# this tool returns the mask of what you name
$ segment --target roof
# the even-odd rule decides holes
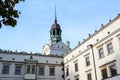
[[[57,29],[61,30],[61,28],[59,24],[58,25],[57,20],[55,20],[54,24],[51,26],[51,30]]]

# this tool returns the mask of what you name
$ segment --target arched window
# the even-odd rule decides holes
[[[59,30],[57,30],[57,35],[59,35]]]
[[[55,35],[55,30],[53,30],[53,35]]]

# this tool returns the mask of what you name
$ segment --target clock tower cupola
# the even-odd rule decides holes
[[[61,34],[62,31],[60,26],[57,22],[56,11],[55,9],[55,17],[54,24],[51,26],[50,33],[51,44],[54,44],[58,42],[62,41]]]

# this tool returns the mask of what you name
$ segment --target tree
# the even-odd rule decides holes
[[[25,1],[23,0],[0,0],[0,27],[1,29],[2,25],[14,27],[17,23],[17,18],[19,18],[20,11],[19,13],[19,11],[15,9],[15,5],[22,1]]]

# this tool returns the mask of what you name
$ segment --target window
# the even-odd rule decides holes
[[[64,75],[62,75],[62,78],[64,78]]]
[[[79,71],[78,70],[78,63],[75,63],[75,72]]]
[[[35,74],[35,65],[27,65],[27,73],[30,74]]]
[[[90,72],[88,75],[87,73],[87,80],[92,80],[92,77]]]
[[[54,76],[55,74],[55,68],[51,67],[50,68],[50,76]]]
[[[89,66],[90,64],[90,59],[88,55],[86,58],[86,66]]]
[[[57,30],[57,35],[59,35],[59,30]]]
[[[109,43],[107,46],[108,52],[109,54],[113,53],[113,48],[112,43]]]
[[[116,76],[117,75],[117,71],[115,63],[114,65],[111,65],[110,68],[111,76]]]
[[[79,80],[79,75],[77,75],[76,77],[75,75],[75,80]]]
[[[27,65],[27,73],[30,73],[31,65]]]
[[[16,75],[20,75],[21,73],[21,71],[22,65],[15,65],[15,73]]]
[[[79,78],[74,79],[77,80],[79,80]]]
[[[53,30],[53,35],[55,35],[55,30]]]
[[[120,37],[118,38],[119,42],[119,47],[120,45]]]
[[[38,72],[39,75],[44,75],[44,67],[39,67],[39,72],[38,70],[39,74]]]
[[[64,68],[62,68],[62,71],[64,71]]]
[[[69,76],[69,68],[67,68],[66,71],[66,76]]]
[[[2,74],[9,74],[9,69],[10,65],[8,64],[3,64]]]
[[[107,72],[106,68],[101,70],[103,80],[104,78],[105,80],[108,76],[107,77]]]
[[[32,74],[35,74],[35,65],[32,65]]]
[[[104,57],[104,53],[103,48],[100,48],[99,51],[99,58],[103,58]]]
[[[120,34],[119,34],[115,37],[119,37],[118,38],[119,50],[120,48]]]

